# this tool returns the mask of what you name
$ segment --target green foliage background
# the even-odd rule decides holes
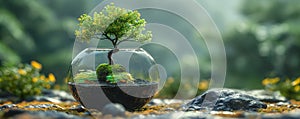
[[[1,64],[10,65],[22,62],[29,62],[32,60],[36,60],[43,64],[43,72],[52,72],[60,79],[64,77],[68,69],[69,64],[71,60],[71,55],[74,38],[73,33],[76,27],[78,15],[84,13],[84,9],[87,5],[86,1],[78,0],[50,0],[52,1],[44,0],[0,0],[0,15],[1,13],[0,22],[0,60]],[[62,82],[62,80],[57,81]]]
[[[217,0],[206,1],[198,0],[211,15],[216,24],[220,29],[226,48],[228,67],[225,87],[242,88],[262,88],[261,80],[267,77],[277,76],[294,78],[300,76],[300,13],[299,0],[253,0],[249,1],[245,0],[229,0],[225,2],[229,4],[237,4],[237,10],[230,7],[226,7]],[[77,27],[77,18],[84,13],[88,13],[96,4],[102,1],[90,0],[0,0],[0,63],[8,65],[23,62],[29,62],[32,60],[36,60],[43,64],[43,72],[47,73],[52,72],[56,75],[58,83],[62,83],[71,61],[73,44],[75,39],[74,32]],[[177,18],[169,14],[159,11],[154,12],[145,10],[140,12],[144,18],[143,14],[151,14],[156,17],[149,18],[145,18],[147,22],[156,21],[170,25],[175,29],[183,33],[191,42],[191,44],[198,44],[193,46],[199,58],[202,79],[210,79],[210,61],[206,46],[200,35],[191,30],[189,25],[183,20],[169,18]],[[175,56],[166,48],[159,46],[145,46],[144,49],[153,49],[151,53],[156,58],[158,63],[162,64],[167,69],[168,77],[172,77],[176,80],[179,76],[179,66]]]
[[[258,0],[252,1],[244,1],[240,8],[240,12],[244,20],[240,23],[235,24],[232,30],[231,30],[224,35],[225,43],[227,51],[228,63],[228,79],[232,86],[243,87],[238,80],[242,80],[247,84],[251,84],[246,88],[258,88],[261,86],[259,80],[267,77],[296,78],[300,76],[300,28],[300,8],[296,6],[299,5],[300,1],[296,0],[266,0],[262,1]]]

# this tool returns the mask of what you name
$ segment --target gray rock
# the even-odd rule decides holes
[[[13,110],[9,110],[3,114],[2,118],[8,118],[18,115],[25,113],[27,112],[24,110],[15,109]],[[0,118],[1,118],[1,117],[0,116]]]
[[[15,108],[18,107],[14,104],[8,104],[0,106],[0,110],[9,109]]]
[[[166,104],[169,105],[167,104],[178,103],[182,103],[187,102],[187,100],[173,99],[153,99],[147,104],[151,106],[154,105]]]
[[[161,99],[153,99],[147,104],[150,105],[155,105],[164,104],[163,100]]]
[[[287,102],[287,99],[283,96],[279,93],[281,92],[272,92],[264,90],[252,90],[250,91],[245,91],[245,93],[254,97],[261,101],[266,102],[274,103],[279,102]]]
[[[209,119],[214,117],[210,115],[202,112],[185,112],[179,111],[181,112],[173,112],[168,114],[158,115],[146,115],[148,116],[142,115],[134,116],[129,119]]]
[[[72,102],[75,101],[75,100],[72,95],[64,91],[56,90],[47,90],[43,91],[44,96],[51,97],[55,97],[59,99],[60,101],[64,102],[68,102],[68,101]]]
[[[84,112],[88,110],[84,109],[86,108],[81,105],[76,105],[78,106],[74,106],[69,109],[70,110],[76,111],[79,112]]]
[[[56,103],[67,102],[72,102],[76,100],[72,97],[73,96],[64,91],[54,90],[45,90],[43,91],[41,96],[33,96],[26,98],[26,101],[43,101]]]
[[[300,110],[296,111],[290,112],[289,113],[275,114],[268,114],[262,115],[262,119],[300,119]]]
[[[39,101],[48,102],[59,103],[63,102],[58,98],[60,97],[54,97],[40,96],[31,96],[33,97],[29,97],[25,100],[30,102],[31,101]]]
[[[24,112],[15,115],[5,116],[5,118],[23,118],[23,117],[39,119],[89,119],[86,117],[81,117],[74,115],[68,114],[63,112],[51,111],[22,111]],[[15,110],[9,110],[12,112]]]
[[[112,103],[105,105],[102,111],[102,112],[104,115],[109,114],[113,115],[114,116],[125,116],[125,111],[126,111],[124,107],[122,106],[124,105],[119,104],[115,104]]]
[[[229,89],[212,89],[207,91],[201,95],[195,98],[191,101],[183,106],[183,109],[187,111],[194,110],[204,110],[208,108],[212,108],[212,110],[217,111],[233,111],[237,110],[252,111],[256,111],[261,108],[267,108],[267,105],[256,98],[252,96],[245,93],[245,91]],[[206,97],[206,102],[204,102],[204,101]],[[208,106],[212,106],[213,107],[208,107]]]
[[[58,108],[62,109],[63,108],[59,106],[54,104],[42,104],[38,105],[30,105],[23,107],[26,108],[41,108],[46,109],[49,108],[47,109],[52,108]]]

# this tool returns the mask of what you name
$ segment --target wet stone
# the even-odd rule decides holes
[[[257,111],[262,108],[267,108],[267,105],[261,101],[257,98],[247,94],[245,91],[230,89],[212,89],[207,91],[201,95],[195,98],[188,103],[183,106],[183,109],[187,111],[198,110],[204,110],[208,108],[212,108],[212,110],[217,111],[235,111],[239,110],[248,111]],[[206,100],[205,102],[203,101]]]

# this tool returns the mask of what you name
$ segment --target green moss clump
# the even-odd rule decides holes
[[[115,83],[119,81],[115,78],[114,74],[115,75],[117,76],[117,75],[126,73],[130,75],[131,74],[127,73],[125,67],[119,64],[110,65],[106,63],[102,63],[104,64],[100,64],[96,69],[97,77],[100,83],[101,82],[108,82]],[[133,78],[129,79],[127,80],[133,80],[131,79]]]
[[[106,80],[106,76],[113,74],[112,73],[112,69],[111,65],[110,65],[106,63],[102,63],[104,64],[100,64],[96,69],[96,72],[98,80],[101,82],[105,82]]]

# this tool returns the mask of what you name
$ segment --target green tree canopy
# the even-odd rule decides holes
[[[135,41],[142,42],[146,41],[151,40],[152,36],[151,32],[149,30],[145,33],[143,33],[146,22],[145,20],[140,18],[140,13],[137,11],[133,11],[122,8],[117,7],[112,4],[111,5],[107,5],[100,13],[95,12],[93,17],[92,17],[88,15],[84,14],[78,19],[80,23],[79,24],[79,30],[76,30],[75,33],[76,37],[80,40],[90,42],[91,38],[95,38],[101,40],[107,40],[111,41],[114,47],[116,48],[118,44],[119,44],[124,41]]]

